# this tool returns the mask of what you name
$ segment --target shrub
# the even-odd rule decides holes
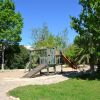
[[[5,64],[6,68],[11,68],[9,69],[18,68],[20,69],[21,68],[25,68],[26,64],[29,60],[29,51],[23,46],[11,46],[5,50]]]

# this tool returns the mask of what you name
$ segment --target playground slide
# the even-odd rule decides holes
[[[36,74],[46,67],[47,67],[47,64],[42,64],[36,67],[36,68],[32,70],[23,77],[28,78],[30,78],[34,76],[36,75],[34,74]]]
[[[68,57],[65,57],[62,53],[62,57],[64,60],[64,62],[69,63],[69,64],[72,68],[77,69],[77,67],[71,60],[70,61]]]

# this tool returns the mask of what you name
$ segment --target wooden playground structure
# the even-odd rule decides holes
[[[54,73],[56,73],[56,65],[61,65],[61,67],[62,67],[63,64],[68,63],[70,67],[75,68],[73,69],[77,69],[77,66],[72,62],[74,61],[71,61],[68,57],[64,56],[62,52],[60,50],[59,52],[54,48],[47,48],[45,49],[38,49],[30,50],[30,62],[28,66],[29,68],[29,72],[23,77],[29,78],[33,77],[38,73],[40,72],[41,74],[41,70],[45,68],[47,69],[47,76],[49,73],[49,68],[52,67],[54,68]],[[32,61],[33,61],[35,65],[34,66],[36,67],[31,70],[31,67],[34,65],[32,65]],[[62,72],[62,68],[61,68],[61,72]]]

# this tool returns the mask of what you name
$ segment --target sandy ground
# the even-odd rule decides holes
[[[23,76],[28,72],[24,72],[26,71],[22,69],[23,70],[9,70],[3,71],[5,72],[0,71],[0,100],[18,100],[16,99],[12,99],[12,97],[7,96],[7,95],[6,93],[10,90],[19,86],[30,85],[36,85],[51,84],[61,82],[65,80],[68,80],[68,77],[64,76],[65,75],[58,74],[46,76],[45,75],[33,78],[22,78],[22,76]],[[72,68],[63,68],[63,71],[66,72],[71,72],[69,71],[73,72],[77,70],[73,70]],[[59,72],[61,69],[62,68],[58,66],[57,68],[57,72]],[[50,69],[51,73],[53,70],[51,67]],[[41,71],[44,72],[47,70],[45,69],[43,70]]]

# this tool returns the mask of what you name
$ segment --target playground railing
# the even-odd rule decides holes
[[[47,57],[40,57],[40,64],[47,64]]]

